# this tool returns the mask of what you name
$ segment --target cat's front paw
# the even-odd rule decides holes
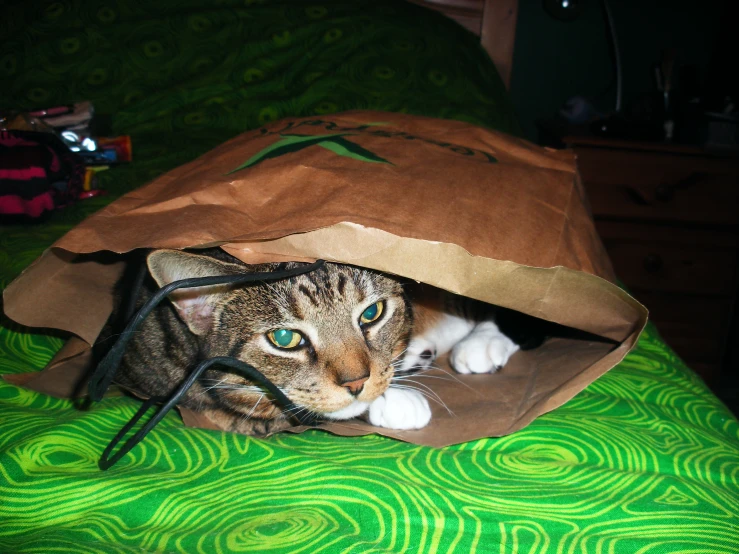
[[[409,343],[401,364],[397,371],[398,373],[423,371],[431,367],[437,355],[437,347],[432,341],[422,338],[413,338]]]
[[[519,350],[519,346],[500,331],[496,324],[492,322],[482,322],[470,334],[454,346],[450,358],[451,365],[457,372],[465,374],[474,373],[493,373],[505,366],[511,356]]]
[[[404,389],[389,388],[385,393],[370,404],[368,417],[371,424],[376,426],[399,430],[419,429],[426,426],[431,418],[431,410],[425,397],[417,391]]]

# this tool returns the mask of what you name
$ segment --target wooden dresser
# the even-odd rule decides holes
[[[576,152],[580,172],[589,197],[597,228],[612,259],[617,274],[630,290],[650,311],[650,317],[668,344],[719,393],[733,394],[726,387],[736,386],[739,369],[739,336],[737,332],[739,284],[739,158],[713,155],[694,147],[569,137],[564,142]]]

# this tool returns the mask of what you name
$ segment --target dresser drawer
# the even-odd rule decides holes
[[[648,308],[650,319],[656,326],[667,342],[687,360],[716,363],[720,361],[722,343],[727,332],[731,314],[731,303],[729,297],[690,296],[672,293],[641,291],[632,291],[635,297]]]
[[[714,231],[699,231],[632,223],[597,221],[596,227],[612,260],[617,275],[629,288],[652,291],[716,295],[731,297],[736,291],[738,257],[737,238],[733,233]]]
[[[717,224],[739,224],[739,170],[737,164],[725,159],[650,152],[611,150],[577,146],[575,150],[579,169],[595,216],[618,218]]]

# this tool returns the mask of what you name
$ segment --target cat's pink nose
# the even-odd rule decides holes
[[[355,380],[341,383],[341,386],[345,387],[353,396],[358,396],[362,391],[365,383],[368,379],[368,376],[360,379]]]

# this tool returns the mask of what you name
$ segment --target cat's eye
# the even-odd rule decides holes
[[[380,301],[370,306],[364,310],[360,317],[360,325],[366,325],[378,320],[382,314],[384,309],[384,302]]]
[[[272,344],[279,348],[286,349],[290,349],[295,348],[303,343],[303,337],[299,332],[286,329],[276,329],[278,330],[271,331],[266,334]]]

